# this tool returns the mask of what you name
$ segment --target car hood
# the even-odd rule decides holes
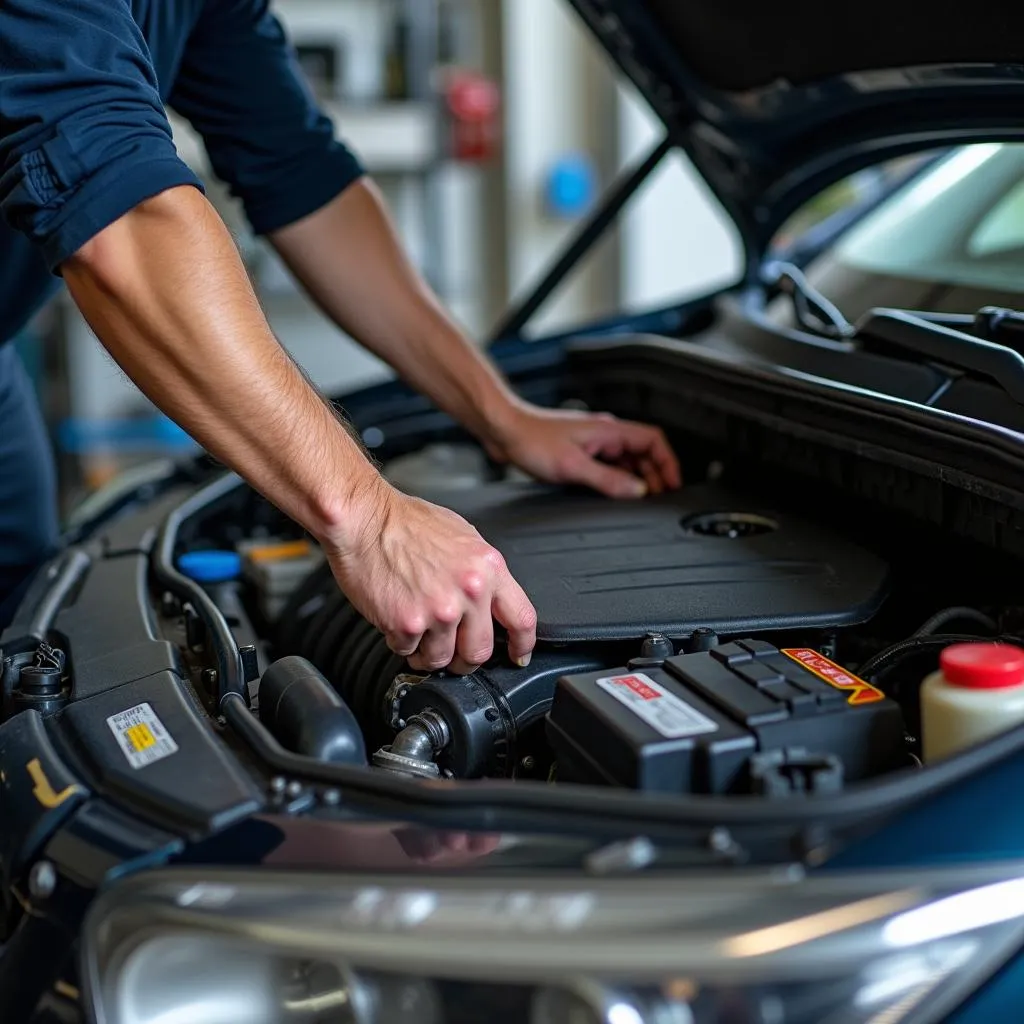
[[[568,0],[665,124],[671,138],[684,149],[739,227],[750,257],[762,253],[775,231],[792,212],[827,185],[856,170],[889,157],[951,143],[1024,139],[1024,8],[997,0],[979,0],[969,5],[942,0],[923,9],[917,0],[828,4],[815,0],[789,0],[783,5],[740,0]]]

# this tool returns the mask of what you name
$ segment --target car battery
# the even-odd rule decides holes
[[[855,782],[907,765],[904,724],[899,706],[880,691],[810,648],[778,649],[761,640],[741,640],[702,652],[670,658],[657,667],[627,668],[567,676],[559,680],[546,726],[561,780],[615,785],[649,791],[719,794],[749,793],[767,763],[784,772],[789,758],[806,765],[813,754],[821,765],[841,766],[841,777]],[[750,772],[752,758],[757,760],[758,773]]]

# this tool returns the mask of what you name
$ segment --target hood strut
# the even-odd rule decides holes
[[[525,326],[567,275],[600,238],[625,206],[675,145],[667,135],[646,157],[618,179],[595,211],[580,227],[533,290],[517,305],[512,307],[493,332],[489,343],[519,335]]]

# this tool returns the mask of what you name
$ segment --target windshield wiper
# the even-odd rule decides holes
[[[880,342],[885,346],[915,353],[949,368],[984,376],[995,382],[1018,404],[1024,404],[1024,313],[996,307],[984,307],[975,315],[938,314],[897,309],[877,308],[868,312],[855,325],[850,323],[836,306],[810,283],[799,268],[785,261],[776,261],[765,266],[762,275],[765,286],[790,295],[796,320],[805,331],[833,340],[857,341],[870,347]]]
[[[766,265],[763,271],[763,280],[766,286],[784,293],[790,296],[795,316],[800,326],[809,332],[835,340],[847,340],[855,334],[855,328],[843,315],[840,310],[808,281],[802,271],[796,265],[782,261],[777,261]]]
[[[878,308],[870,311],[857,323],[856,336],[859,342],[881,342],[885,345],[914,353],[951,368],[987,377],[996,383],[1018,404],[1024,405],[1024,356],[1014,349],[950,327],[910,311]]]
[[[979,310],[974,318],[974,331],[981,337],[987,340],[1010,348],[1023,354],[1024,346],[1024,312],[1001,307],[987,306]]]

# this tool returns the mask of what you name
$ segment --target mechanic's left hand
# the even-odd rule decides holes
[[[662,431],[656,427],[618,419],[612,415],[548,409],[523,404],[502,427],[497,436],[488,446],[492,456],[511,463],[537,479],[552,483],[585,485],[614,498],[638,498],[648,494],[658,494],[681,486],[681,474],[678,461]]]

